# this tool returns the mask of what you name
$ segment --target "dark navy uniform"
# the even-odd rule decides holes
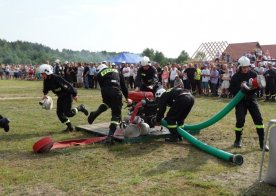
[[[84,112],[87,116],[89,112],[85,109],[83,105],[80,105],[79,107],[72,109],[72,107],[73,97],[77,97],[77,92],[75,88],[68,82],[63,78],[60,76],[56,74],[52,74],[48,76],[47,77],[44,81],[43,91],[44,95],[47,95],[49,91],[51,91],[58,97],[57,102],[57,108],[56,112],[58,117],[60,121],[68,126],[68,130],[72,131],[73,129],[72,125],[68,117],[72,117],[75,116],[78,111]]]
[[[97,75],[97,79],[101,88],[101,93],[103,101],[103,102],[96,111],[90,113],[89,118],[88,116],[88,121],[91,125],[97,116],[98,116],[109,108],[111,108],[112,115],[111,120],[110,127],[109,136],[113,135],[116,130],[117,126],[121,120],[122,98],[122,93],[127,100],[128,96],[128,90],[125,84],[123,76],[119,73],[117,69],[107,68],[105,68],[100,71]]]
[[[171,131],[171,136],[170,140],[166,140],[174,142],[178,140],[179,136],[176,129],[178,125],[179,126],[180,126],[184,125],[184,121],[191,110],[194,104],[194,98],[192,94],[187,90],[185,90],[181,88],[171,88],[164,92],[158,100],[158,110],[156,120],[159,123],[164,116],[165,110],[166,112],[166,107],[169,106],[170,108],[166,115],[165,119],[167,122],[170,133]]]
[[[135,87],[139,87],[141,91],[152,91],[154,94],[158,87],[158,77],[156,68],[153,66],[151,66],[147,65],[149,66],[148,70],[145,70],[143,67],[143,66],[138,69],[136,78],[135,79]],[[148,86],[152,86],[152,89],[149,89]]]
[[[266,101],[270,99],[270,97],[272,101],[275,101],[276,91],[276,70],[272,68],[270,69],[268,69],[264,74],[264,76],[266,80],[265,95],[266,93]]]
[[[5,132],[8,132],[9,130],[9,123],[10,121],[6,118],[4,118],[1,114],[0,117],[0,128],[3,128]]]
[[[236,124],[235,130],[236,136],[236,140],[234,144],[237,147],[241,147],[241,137],[245,121],[246,115],[248,110],[254,122],[257,132],[259,136],[259,140],[261,148],[262,148],[263,144],[264,134],[264,128],[263,119],[257,102],[255,92],[259,89],[254,89],[256,90],[251,90],[246,92],[246,96],[235,106]],[[257,74],[249,69],[248,73],[244,73],[238,72],[234,74],[230,81],[230,85],[229,90],[233,95],[237,94],[241,88],[241,83],[245,81],[248,82],[250,78],[256,78]]]

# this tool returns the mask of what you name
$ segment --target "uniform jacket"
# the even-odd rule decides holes
[[[43,92],[45,95],[48,94],[49,91],[51,91],[59,97],[61,97],[71,95],[74,97],[77,96],[77,90],[68,82],[63,78],[60,76],[55,74],[51,74],[51,75],[47,77],[44,81]]]
[[[144,70],[144,68],[142,67],[139,68],[137,74],[136,78],[135,79],[135,84],[138,88],[139,87],[143,84],[145,84],[147,86],[158,84],[158,77],[156,68],[153,66],[149,66],[149,68],[148,70]]]
[[[158,110],[156,120],[158,122],[160,122],[163,117],[166,110],[166,106],[167,106],[171,107],[175,101],[180,95],[180,94],[185,93],[189,93],[189,91],[185,90],[182,88],[171,88],[162,94],[163,95],[159,98],[158,103]]]
[[[229,90],[233,95],[236,95],[241,88],[241,83],[244,81],[249,82],[249,79],[257,77],[257,76],[256,72],[249,70],[249,72],[245,74],[245,73],[238,72],[234,74],[230,81],[230,85]],[[247,97],[253,97],[257,89],[255,90],[251,90],[247,92]]]
[[[101,88],[112,88],[116,87],[121,90],[125,98],[128,98],[128,90],[125,84],[124,80],[123,75],[119,73],[117,69],[107,68],[106,68],[102,70],[97,74],[97,79]]]

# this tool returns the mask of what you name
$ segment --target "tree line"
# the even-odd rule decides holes
[[[0,64],[40,64],[48,62],[46,61],[53,62],[57,59],[60,59],[63,63],[64,61],[75,62],[100,62],[108,59],[117,54],[119,54],[115,52],[106,52],[108,51],[93,52],[86,50],[76,51],[68,49],[62,49],[62,51],[48,47],[38,43],[34,43],[22,41],[9,42],[0,38]],[[189,55],[184,51],[181,52],[178,58],[174,59],[165,57],[163,53],[152,49],[147,48],[140,54],[143,56],[148,56],[151,60],[163,65],[174,62],[179,63],[183,63],[189,59]]]

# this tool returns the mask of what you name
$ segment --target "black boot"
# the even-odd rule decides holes
[[[107,137],[105,141],[104,140],[104,144],[111,145],[115,144],[115,140],[114,140],[113,136],[117,128],[117,125],[113,123],[111,123],[109,127],[109,132]]]
[[[271,102],[275,102],[276,100],[275,101],[275,96],[272,96],[271,101]]]
[[[242,146],[242,142],[241,137],[242,135],[242,131],[235,131],[236,138],[234,142],[234,147],[239,148],[243,147]]]
[[[63,131],[66,132],[70,132],[74,131],[75,128],[74,127],[71,123],[72,122],[68,122],[67,124],[66,122],[67,128]]]
[[[259,141],[260,149],[263,150],[263,148],[265,148],[265,151],[268,152],[269,150],[269,148],[266,144],[265,147],[264,146],[264,129],[263,128],[259,128],[255,130],[257,130],[257,133],[259,137]]]
[[[10,122],[7,118],[3,118],[1,115],[2,118],[0,118],[0,127],[4,129],[5,132],[8,132],[9,130],[9,122]]]
[[[83,104],[82,104],[78,106],[77,109],[79,111],[83,113],[87,116],[88,116],[88,111]]]
[[[95,119],[102,113],[108,109],[106,105],[105,104],[101,104],[97,110],[89,113],[91,114],[88,116],[88,123],[91,124],[92,124]]]
[[[165,142],[178,142],[179,141],[179,137],[176,129],[174,127],[173,129],[169,129],[170,133],[171,133],[170,137],[165,139]]]

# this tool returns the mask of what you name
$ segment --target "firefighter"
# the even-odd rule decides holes
[[[264,126],[262,116],[260,112],[255,93],[259,89],[254,89],[249,91],[245,91],[246,93],[245,97],[235,106],[236,123],[235,132],[236,138],[234,142],[234,147],[238,148],[242,148],[242,138],[243,128],[247,112],[248,110],[254,122],[259,138],[259,145],[262,150],[264,146]],[[243,56],[238,60],[238,71],[233,76],[230,81],[230,85],[229,90],[233,95],[236,95],[240,89],[243,89],[245,82],[249,82],[249,79],[257,77],[257,74],[249,69],[250,61],[247,57]],[[269,151],[268,146],[265,146],[265,151]]]
[[[56,112],[58,117],[61,122],[67,125],[67,127],[64,131],[72,131],[75,129],[74,128],[70,121],[68,117],[72,117],[76,115],[79,111],[83,113],[87,116],[88,112],[83,104],[82,104],[77,107],[72,109],[72,104],[73,100],[77,101],[78,99],[77,94],[77,90],[68,82],[63,78],[57,74],[53,74],[53,70],[51,65],[46,64],[42,64],[39,68],[39,72],[41,75],[44,81],[43,82],[43,91],[44,95],[42,99],[47,99],[47,95],[49,91],[52,91],[58,97],[57,102],[57,108]]]
[[[276,71],[273,67],[271,62],[267,62],[268,69],[269,70],[265,71],[264,76],[266,80],[266,84],[265,91],[266,97],[265,101],[269,101],[271,97],[271,101],[274,102],[275,102],[276,90]]]
[[[165,119],[167,122],[168,126],[167,126],[171,134],[170,137],[165,139],[166,142],[175,142],[182,141],[182,137],[178,134],[177,130],[177,126],[182,126],[184,125],[184,121],[188,115],[192,108],[194,104],[194,96],[187,90],[182,89],[184,88],[171,88],[166,91],[165,89],[161,88],[162,89],[158,89],[155,95],[158,105],[158,109],[156,119],[156,125],[160,125],[160,122],[163,117],[166,110],[166,107],[169,106],[170,108],[166,115]]]
[[[88,124],[92,124],[95,119],[102,113],[106,111],[109,107],[111,110],[111,122],[109,127],[109,131],[106,143],[113,143],[113,135],[116,130],[117,126],[120,122],[121,121],[122,99],[122,94],[123,94],[127,102],[129,102],[128,97],[128,90],[125,84],[123,76],[119,73],[117,69],[108,68],[108,66],[104,64],[102,64],[98,66],[96,70],[97,74],[97,80],[99,83],[101,90],[102,99],[103,103],[101,104],[100,105],[96,111],[91,112],[88,118]]]
[[[158,77],[156,68],[153,66],[151,66],[150,60],[148,57],[144,56],[141,60],[141,67],[138,69],[136,78],[135,79],[135,87],[136,85],[135,91],[146,91],[153,92],[154,95],[159,86],[158,83]]]
[[[1,114],[0,117],[0,128],[3,128],[5,132],[8,132],[9,130],[9,123],[10,121],[6,118],[4,118]]]

